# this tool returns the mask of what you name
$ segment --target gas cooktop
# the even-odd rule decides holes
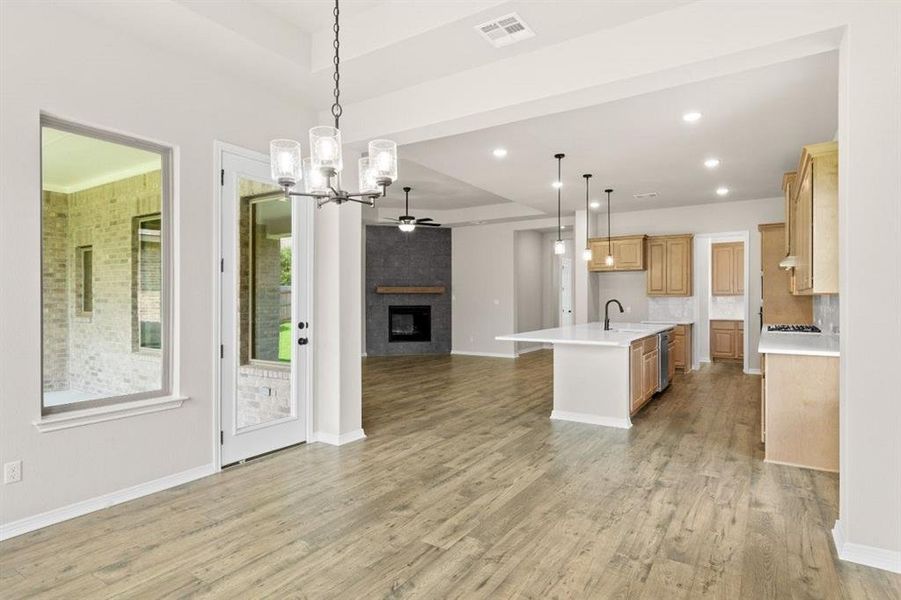
[[[801,333],[821,333],[821,330],[817,326],[811,325],[786,325],[779,324],[775,325],[767,325],[767,331],[774,332]]]

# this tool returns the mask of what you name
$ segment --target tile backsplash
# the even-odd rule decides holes
[[[694,299],[691,297],[648,297],[648,320],[661,321],[696,320],[696,316],[694,313]]]
[[[813,312],[814,324],[818,327],[825,333],[832,333],[837,334],[840,332],[839,303],[839,295],[834,294],[828,295],[817,295],[813,297]]]
[[[734,319],[739,320],[744,319],[745,305],[744,296],[710,296],[709,317],[712,319]]]

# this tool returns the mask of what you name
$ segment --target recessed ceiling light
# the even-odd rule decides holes
[[[561,225],[560,228],[562,229],[564,229],[568,226],[564,225]]]
[[[497,148],[493,150],[493,155],[497,158],[502,158],[506,157],[508,153],[506,149],[504,148]]]
[[[701,118],[702,114],[696,111],[691,111],[683,114],[682,119],[686,122],[692,123],[697,121]]]
[[[590,207],[594,209],[596,209],[600,207],[600,202],[596,201],[592,201],[590,204]]]
[[[560,181],[555,181],[551,184],[553,188],[557,189],[562,187],[563,183]]]
[[[725,196],[730,193],[729,192],[730,190],[726,187],[720,187],[716,189],[716,194],[720,196]]]
[[[720,160],[716,158],[709,158],[704,161],[704,166],[710,169],[712,169],[718,167],[720,163]]]

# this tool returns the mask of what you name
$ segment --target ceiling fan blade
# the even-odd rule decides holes
[[[416,222],[424,222],[433,221],[433,219],[431,218],[420,218],[416,220],[418,221]]]
[[[422,226],[441,227],[441,224],[432,222],[418,222],[417,225]]]
[[[383,222],[395,223],[394,224],[401,222],[399,220],[390,218],[383,218],[382,221]]]

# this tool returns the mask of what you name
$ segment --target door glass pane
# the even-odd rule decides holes
[[[293,346],[296,342],[291,320],[292,293],[291,288],[292,241],[291,220],[291,203],[283,200],[276,186],[247,179],[239,179],[240,209],[239,245],[240,253],[239,287],[240,339],[240,354],[236,406],[237,429],[255,426],[295,415],[291,389],[291,365]]]

